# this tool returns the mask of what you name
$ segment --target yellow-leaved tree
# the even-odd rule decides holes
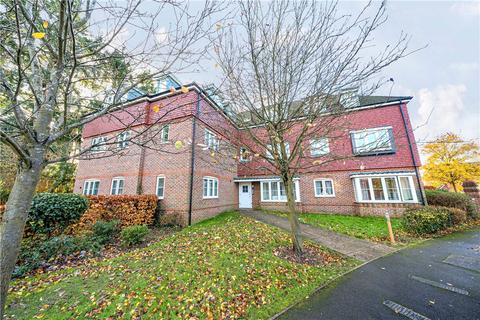
[[[462,190],[462,182],[469,180],[480,181],[480,162],[479,157],[480,153],[480,149],[479,145],[473,142],[467,142],[457,135],[453,133],[447,133],[437,138],[435,141],[424,145],[423,152],[429,155],[425,165],[423,166],[424,174],[424,180],[433,186],[438,187],[446,184],[450,186],[457,192]]]

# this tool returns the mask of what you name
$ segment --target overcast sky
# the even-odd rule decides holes
[[[410,118],[415,128],[415,135],[418,142],[430,141],[440,134],[450,131],[459,134],[466,139],[480,141],[480,2],[420,1],[387,1],[388,21],[377,34],[379,44],[396,40],[402,30],[412,36],[410,46],[411,50],[428,45],[425,49],[403,59],[384,71],[384,76],[396,80],[391,95],[410,95],[414,97],[409,106]],[[180,75],[182,81],[194,80],[200,83],[215,82],[216,71],[212,63],[205,66],[206,71]],[[354,1],[342,1],[339,6],[341,10],[351,14],[357,12],[366,2]],[[377,94],[388,94],[390,86],[380,90]]]

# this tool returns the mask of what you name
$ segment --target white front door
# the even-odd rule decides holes
[[[252,188],[251,183],[240,183],[239,186],[239,208],[252,208]]]

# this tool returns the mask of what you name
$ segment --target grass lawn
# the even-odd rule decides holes
[[[327,228],[333,231],[358,238],[371,240],[373,241],[389,243],[389,236],[385,217],[350,216],[346,215],[331,214],[301,213],[299,218],[301,222],[315,226]],[[417,240],[402,230],[400,218],[391,218],[392,228],[397,240],[402,243],[408,243]],[[264,211],[267,213],[288,217],[286,213],[277,211]]]
[[[17,280],[12,283],[6,319],[103,319],[107,318],[138,319],[214,319],[231,318],[266,319],[309,294],[320,285],[357,265],[357,261],[340,257],[329,251],[325,251],[331,258],[326,266],[316,267],[288,262],[273,255],[273,248],[290,244],[288,234],[281,230],[252,220],[235,213],[226,213],[215,218],[185,229],[147,247],[130,252],[118,257],[98,262],[87,263],[83,266]]]

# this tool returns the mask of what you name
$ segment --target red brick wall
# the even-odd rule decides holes
[[[413,163],[409,147],[406,131],[404,127],[399,105],[367,109],[347,113],[344,117],[333,120],[319,120],[318,127],[325,125],[337,127],[338,130],[332,129],[325,135],[329,138],[330,156],[322,158],[311,158],[303,160],[299,166],[300,173],[317,172],[328,172],[342,170],[365,170],[387,169],[397,167],[412,167]],[[391,126],[393,130],[396,153],[376,156],[353,156],[350,131],[371,128],[384,127]],[[239,164],[238,175],[242,176],[268,175],[275,171],[266,160],[254,156],[250,162],[243,164]],[[264,154],[266,150],[261,150],[257,147],[252,146],[248,134],[243,133],[241,139],[245,145],[250,145],[259,153]],[[408,116],[406,104],[402,105],[405,114],[411,140],[415,142]],[[292,129],[288,140],[292,149],[299,127]],[[416,145],[412,144],[417,166],[421,166]],[[255,134],[261,137],[263,129],[259,129]],[[317,166],[312,163],[316,160],[322,161]],[[321,131],[317,131],[314,136],[321,136]],[[332,160],[336,157],[342,160]]]
[[[223,211],[230,210],[238,207],[238,194],[237,187],[233,180],[236,176],[236,160],[233,158],[235,149],[231,147],[226,139],[221,139],[219,152],[216,152],[202,148],[197,144],[204,144],[204,137],[206,125],[200,121],[197,122],[195,157],[194,184],[192,216],[192,221],[197,222],[210,217],[214,216]],[[219,182],[218,193],[218,198],[208,199],[203,198],[203,176],[209,176],[217,178]],[[208,127],[208,129],[220,135],[214,128]]]
[[[297,210],[304,212],[319,213],[337,213],[357,215],[384,215],[386,211],[395,216],[401,215],[405,208],[418,205],[419,204],[375,203],[357,203],[355,199],[355,193],[352,179],[350,177],[351,171],[338,171],[329,173],[312,173],[299,175],[300,193],[300,202],[297,202]],[[335,197],[315,197],[314,188],[314,179],[328,178],[333,180]],[[267,209],[288,211],[286,202],[260,202],[260,186],[257,181],[255,185],[253,199],[254,207]],[[416,179],[413,178],[417,194],[417,198],[420,199],[419,188]],[[394,170],[405,170],[413,171],[413,167],[408,168],[394,168]]]
[[[310,162],[301,164],[304,169],[300,171],[300,192],[301,200],[298,204],[298,210],[312,212],[337,212],[351,214],[383,214],[386,209],[397,215],[406,205],[391,205],[379,204],[368,205],[355,203],[354,190],[349,174],[360,170],[371,171],[394,170],[414,170],[401,115],[399,105],[355,111],[341,119],[330,145],[331,153],[344,155],[347,159],[314,166]],[[198,94],[193,90],[185,94],[179,93],[160,100],[138,103],[116,113],[96,120],[86,125],[83,132],[84,146],[90,145],[92,138],[99,135],[115,137],[125,124],[134,124],[133,130],[138,132],[146,124],[155,126],[141,138],[148,142],[144,159],[142,190],[143,194],[154,194],[156,190],[156,176],[165,175],[165,197],[160,203],[161,209],[166,215],[175,216],[177,221],[185,225],[188,221],[192,131],[192,123],[197,105]],[[192,222],[197,222],[215,215],[223,211],[238,207],[238,185],[232,181],[237,176],[246,176],[272,174],[265,161],[255,158],[247,164],[238,164],[237,158],[238,146],[249,143],[245,134],[236,130],[223,114],[202,99],[199,104],[200,108],[197,123],[193,185],[192,212]],[[109,194],[112,178],[122,176],[125,180],[125,194],[136,194],[141,151],[140,147],[132,143],[129,147],[121,153],[107,158],[79,160],[74,192],[82,192],[84,180],[95,179],[100,180],[99,194]],[[395,136],[396,154],[362,157],[351,157],[351,143],[348,131],[392,125]],[[313,178],[332,178],[334,182],[335,198],[314,198]],[[203,199],[203,176],[213,176],[219,179],[219,197],[215,199]],[[204,143],[204,131],[205,127],[216,133],[221,140],[221,151],[214,154],[198,145]],[[260,185],[257,181],[253,186],[253,207],[285,209],[285,203],[260,203]],[[159,135],[155,135],[162,123],[170,123],[170,143],[161,144]],[[408,128],[411,129],[406,105],[403,105]],[[182,141],[182,146],[179,150],[175,146],[176,141]],[[418,165],[419,159],[415,144],[413,147]],[[290,133],[292,140],[296,133],[293,129]],[[413,135],[410,131],[411,140],[415,141]],[[264,149],[257,152],[264,153]]]

